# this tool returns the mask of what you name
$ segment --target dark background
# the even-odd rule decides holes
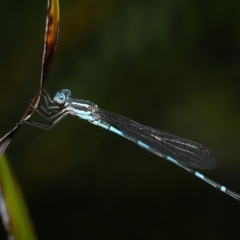
[[[240,83],[240,1],[214,0],[144,0],[140,1],[106,0],[60,0],[60,35],[56,53],[45,87],[52,95],[62,88],[71,88],[73,97],[90,100],[106,110],[118,113],[141,123],[207,145],[218,157],[218,166],[213,171],[201,171],[205,175],[237,192],[240,192],[240,97],[239,93]],[[178,167],[140,148],[127,140],[81,120],[76,117],[69,116],[48,132],[26,125],[21,128],[7,150],[6,155],[22,188],[39,239],[120,239],[237,239],[240,231],[240,202],[220,192]],[[0,132],[3,136],[8,131],[19,121],[35,93],[39,84],[47,1],[10,0],[1,2],[0,15],[0,77]],[[40,121],[36,113],[33,118]]]

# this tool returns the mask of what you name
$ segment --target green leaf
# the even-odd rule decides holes
[[[34,232],[29,215],[23,196],[20,189],[7,161],[5,156],[1,156],[0,159],[0,212],[3,222],[4,226],[9,237],[10,240],[14,237],[15,240],[35,240],[37,239]]]

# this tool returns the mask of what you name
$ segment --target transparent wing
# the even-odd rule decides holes
[[[204,146],[200,144],[177,136],[143,125],[117,114],[116,114],[99,109],[100,119],[105,122],[113,126],[122,132],[122,136],[132,141],[147,150],[157,155],[169,160],[171,159],[176,161],[186,166],[199,169],[213,169],[216,165],[216,157],[209,149]]]

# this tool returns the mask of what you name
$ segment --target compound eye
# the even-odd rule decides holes
[[[65,103],[66,99],[66,96],[62,93],[58,93],[54,100],[55,100],[56,103],[61,104]]]

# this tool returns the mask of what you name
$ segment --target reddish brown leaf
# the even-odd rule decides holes
[[[42,87],[48,73],[52,60],[56,47],[58,37],[59,25],[59,1],[57,0],[48,0],[47,16],[46,21],[46,28],[44,44],[44,49],[43,53],[42,66],[40,84],[38,88],[38,90],[31,102],[29,106],[23,116],[19,123],[21,123],[29,119],[32,115],[37,107],[40,100],[40,95]],[[9,144],[13,136],[17,131],[21,125],[17,125],[3,137],[0,140],[0,156],[1,156]]]

